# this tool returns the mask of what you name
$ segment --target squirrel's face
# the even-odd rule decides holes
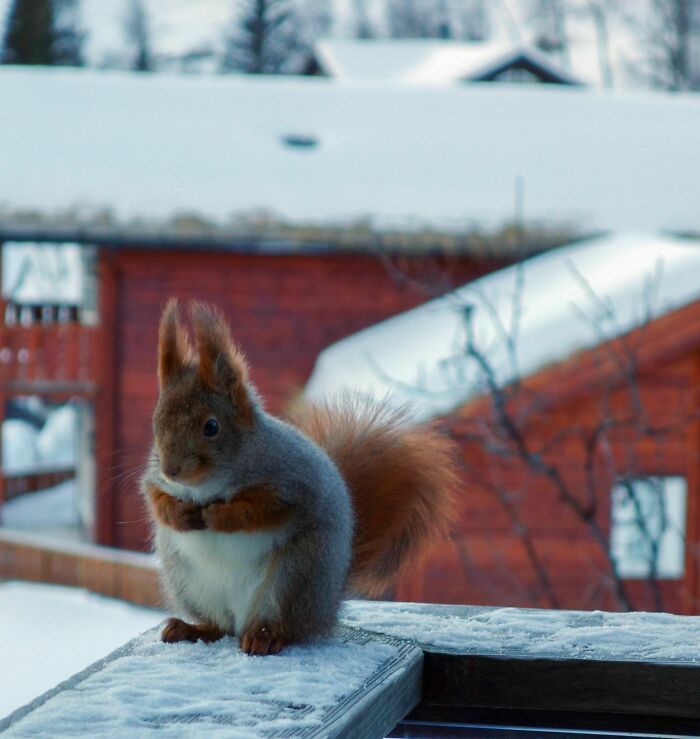
[[[176,303],[170,301],[161,321],[159,344],[159,369],[160,393],[153,419],[154,443],[161,473],[166,480],[188,486],[200,486],[216,475],[224,478],[242,438],[253,422],[252,403],[248,390],[245,362],[230,339],[228,327],[220,314],[208,306],[196,304],[190,310],[197,340],[197,352],[193,352],[186,334],[179,322]]]

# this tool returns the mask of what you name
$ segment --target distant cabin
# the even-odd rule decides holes
[[[402,83],[425,84],[444,84],[466,82],[488,82],[583,85],[584,81],[565,69],[551,56],[533,47],[487,42],[462,42],[427,39],[332,39],[317,43],[305,69],[305,74],[324,76],[342,80],[389,80]]]

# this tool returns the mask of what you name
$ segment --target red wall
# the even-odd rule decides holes
[[[453,539],[400,585],[395,595],[399,600],[496,605],[620,610],[603,552],[583,520],[560,497],[554,485],[542,475],[533,474],[522,463],[485,451],[482,443],[462,442],[466,472]],[[601,452],[595,459],[595,519],[608,542],[610,519],[610,494],[616,474],[625,471],[646,475],[683,475],[688,481],[686,571],[684,579],[661,581],[662,610],[683,613],[699,613],[697,559],[700,554],[698,516],[700,431],[697,412],[700,355],[687,355],[639,375],[640,399],[653,426],[670,430],[654,439],[636,437],[639,424],[612,434],[608,457]],[[603,418],[629,419],[634,401],[625,385],[611,392],[599,390],[545,413],[535,413],[523,429],[531,450],[550,445],[544,459],[556,465],[582,505],[588,503],[586,481],[586,451],[584,441]],[[518,526],[529,532],[530,541],[552,584],[555,602],[543,592]],[[655,603],[647,581],[626,581],[635,610],[655,610]],[[476,428],[468,413],[449,421],[454,436]],[[484,415],[488,429],[496,426],[489,415]],[[564,430],[581,430],[580,434],[561,435]],[[496,487],[483,485],[485,478]]]
[[[113,344],[105,343],[104,354],[111,352],[103,385],[111,400],[98,410],[98,457],[101,467],[98,538],[104,543],[131,548],[144,548],[147,543],[147,528],[137,488],[138,470],[150,445],[150,417],[156,398],[156,346],[159,315],[168,297],[206,299],[219,305],[229,318],[236,339],[250,361],[252,377],[271,410],[279,410],[308,377],[318,353],[332,342],[418,304],[502,264],[465,257],[405,257],[392,259],[390,267],[379,257],[358,254],[266,255],[126,250],[115,252],[102,251],[101,275],[102,307],[106,328],[113,333]],[[412,278],[428,275],[437,277],[421,289]]]

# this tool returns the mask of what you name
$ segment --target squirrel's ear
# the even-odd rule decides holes
[[[196,337],[199,357],[199,375],[203,383],[212,388],[225,388],[244,422],[249,424],[252,420],[252,404],[247,385],[248,381],[248,372],[245,358],[232,340],[229,327],[223,315],[214,307],[206,303],[193,301],[190,307],[190,313]]]
[[[176,299],[170,299],[167,304],[162,316],[159,328],[158,369],[159,382],[161,387],[182,369],[188,358],[190,348],[187,335],[179,320],[178,304]]]

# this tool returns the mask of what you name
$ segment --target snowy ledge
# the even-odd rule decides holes
[[[618,614],[347,601],[340,624],[332,638],[309,645],[293,647],[274,657],[247,657],[230,638],[212,645],[160,644],[156,630],[149,631],[0,722],[0,730],[10,736],[53,736],[77,733],[132,735],[158,729],[171,737],[205,731],[214,736],[384,737],[403,718],[462,721],[490,712],[499,717],[515,711],[521,721],[534,714],[541,723],[545,714],[594,718],[598,726],[697,733],[700,722],[700,618],[655,614]]]

